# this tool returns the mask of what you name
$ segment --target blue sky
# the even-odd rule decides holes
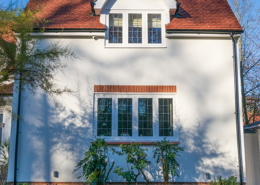
[[[6,6],[11,2],[18,2],[19,4],[23,4],[24,7],[28,2],[30,0],[0,0],[0,5],[2,5]],[[255,0],[256,3],[259,8],[260,6],[260,0]]]
[[[29,0],[0,0],[0,4],[4,5],[8,5],[10,1],[14,2],[17,1],[21,3],[23,3],[23,5],[26,5],[28,1]],[[255,0],[258,6],[260,7],[260,1],[259,0]]]

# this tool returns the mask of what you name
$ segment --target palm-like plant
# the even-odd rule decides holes
[[[168,185],[169,178],[169,174],[173,175],[174,176],[179,176],[178,172],[179,166],[179,164],[176,158],[177,157],[179,152],[184,150],[183,149],[181,146],[177,146],[172,144],[164,138],[162,141],[158,141],[157,143],[154,143],[155,145],[153,152],[153,158],[155,158],[157,163],[157,165],[161,161],[163,173],[163,176],[165,185]]]

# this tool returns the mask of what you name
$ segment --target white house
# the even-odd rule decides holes
[[[3,144],[4,141],[8,141],[10,137],[11,128],[12,114],[12,106],[13,88],[13,83],[9,83],[11,84],[2,85],[0,88],[0,144]]]
[[[180,166],[180,177],[171,178],[171,184],[209,184],[213,177],[220,175],[224,177],[237,176],[239,180],[243,173],[243,133],[241,118],[240,99],[238,95],[240,90],[239,81],[239,67],[235,65],[238,59],[237,40],[243,31],[226,0],[179,0],[180,6],[173,0],[96,0],[92,6],[89,0],[30,0],[28,6],[42,5],[43,9],[39,14],[39,18],[51,20],[47,25],[42,42],[43,46],[58,40],[71,47],[79,58],[68,63],[64,73],[57,73],[57,82],[62,86],[67,86],[74,90],[75,94],[58,96],[59,106],[55,106],[54,101],[40,90],[33,96],[24,89],[21,93],[20,115],[22,119],[18,132],[15,124],[12,124],[10,157],[9,161],[8,182],[13,182],[15,175],[18,182],[28,182],[35,185],[50,183],[54,185],[69,184],[82,184],[84,179],[77,179],[81,171],[72,172],[95,136],[106,138],[107,142],[116,149],[121,142],[144,142],[151,153],[153,147],[150,143],[165,138],[184,147],[184,151],[178,159]],[[152,184],[163,181],[161,170],[149,154],[149,160],[153,161],[145,171]],[[127,168],[124,157],[110,155],[115,164]],[[108,182],[120,184],[125,180],[112,172]],[[13,97],[13,112],[18,112],[18,90]],[[17,131],[19,144],[16,156],[16,136]],[[124,114],[119,114],[124,108],[130,110]],[[54,177],[54,172],[58,172],[58,176]],[[205,177],[208,172],[211,178]],[[144,182],[140,175],[139,181]],[[17,164],[14,163],[17,155]]]

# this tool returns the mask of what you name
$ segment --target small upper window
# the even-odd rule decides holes
[[[161,14],[148,14],[148,42],[149,44],[156,43],[161,43]]]
[[[165,20],[163,11],[152,11],[145,10],[141,11],[131,10],[109,10],[105,17],[107,29],[105,39],[105,46],[108,47],[155,47],[153,48],[160,47],[166,47],[166,39],[165,24]]]
[[[109,14],[109,43],[122,43],[122,14]]]
[[[129,14],[128,17],[128,25],[129,29],[128,34],[128,40],[129,38],[128,42],[131,43],[142,43],[142,14]]]

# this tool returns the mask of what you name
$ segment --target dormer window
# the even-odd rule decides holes
[[[141,11],[133,10],[107,10],[106,19],[107,32],[106,33],[106,47],[166,47],[165,34],[164,11],[151,11],[145,10]]]
[[[128,29],[129,27],[128,36],[128,43],[142,43],[142,14],[129,14],[128,17]]]
[[[109,14],[109,43],[122,43],[122,14]]]
[[[153,43],[161,43],[161,14],[148,14],[148,43],[152,44]]]

